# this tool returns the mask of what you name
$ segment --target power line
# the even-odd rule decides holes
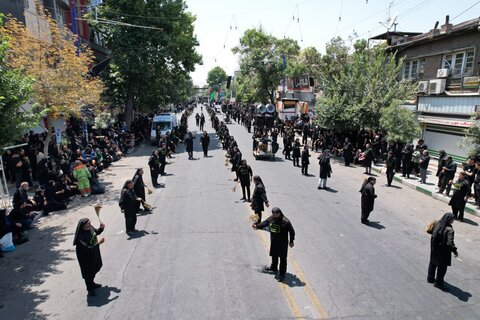
[[[477,1],[477,2],[473,4],[473,5],[466,9],[450,20],[451,21],[452,21],[468,11],[480,3],[480,1]]]

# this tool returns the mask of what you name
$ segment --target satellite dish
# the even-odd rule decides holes
[[[378,22],[383,25],[387,30],[388,31],[398,23],[396,23],[398,15],[396,12],[394,16],[389,18],[386,22],[388,24],[386,24],[382,22]]]
[[[398,13],[395,13],[394,16],[389,19],[389,23],[387,29],[389,30],[396,24],[396,20],[398,16]]]

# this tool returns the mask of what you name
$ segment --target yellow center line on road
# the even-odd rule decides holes
[[[293,267],[294,274],[304,283],[303,289],[305,290],[305,293],[317,314],[319,319],[324,319],[328,318],[328,314],[318,298],[315,293],[311,286],[309,285],[305,275],[300,267],[299,263],[295,259],[291,253],[288,259]],[[293,315],[296,319],[300,319],[305,318],[302,313],[301,309],[295,299],[290,287],[282,283],[279,283],[279,286],[288,304],[289,308]],[[257,232],[258,235],[265,249],[269,252],[270,245],[268,237],[265,232]],[[249,204],[247,207],[249,212],[251,212]]]
[[[302,280],[305,284],[304,288],[308,297],[315,309],[317,313],[321,319],[325,319],[328,318],[328,314],[324,307],[321,303],[319,299],[316,295],[312,287],[310,286],[308,281],[305,275],[301,269],[299,263],[294,258],[292,254],[289,259],[293,266],[294,272],[296,274],[298,278]]]
[[[279,286],[283,294],[283,295],[287,302],[290,310],[295,319],[301,319],[305,317],[301,314],[301,310],[296,301],[289,287],[284,285],[281,283],[279,283]],[[257,232],[258,235],[264,247],[268,252],[269,250],[269,243],[265,233],[263,232]]]

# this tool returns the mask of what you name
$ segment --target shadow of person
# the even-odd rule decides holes
[[[304,176],[309,177],[315,177],[315,175],[314,174],[310,174],[308,173]]]
[[[142,216],[149,215],[153,213],[153,209],[155,208],[152,208],[152,210],[139,210],[141,211],[137,212],[137,216]]]
[[[144,230],[139,230],[135,232],[133,232],[127,235],[129,236],[127,240],[137,239],[149,234],[151,234],[150,233]]]
[[[339,192],[335,189],[329,188],[331,187],[327,187],[322,190],[332,193],[337,193]]]
[[[287,272],[285,276],[285,280],[282,282],[290,287],[302,287],[306,284],[295,275]]]
[[[389,188],[402,189],[402,187],[395,185],[390,185]]]
[[[464,218],[462,222],[470,225],[476,226],[480,225],[478,223],[474,221],[467,218]]]
[[[378,222],[376,221],[371,221],[367,224],[366,224],[367,226],[380,230],[385,229],[385,226],[384,226]]]
[[[104,286],[99,288],[95,290],[96,296],[87,296],[87,305],[90,307],[100,307],[105,305],[119,298],[119,294],[122,290],[115,287]]]
[[[165,184],[161,183],[160,183],[155,187],[154,188],[156,189],[165,188]]]
[[[458,298],[460,300],[464,302],[467,302],[472,295],[471,293],[464,291],[461,289],[449,283],[445,282],[444,283],[445,289],[441,291],[447,292]]]

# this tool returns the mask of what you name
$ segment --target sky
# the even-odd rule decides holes
[[[230,50],[237,45],[245,30],[261,26],[268,33],[278,38],[288,37],[297,41],[301,48],[315,46],[321,53],[325,53],[325,46],[334,36],[340,36],[349,43],[348,37],[355,33],[361,38],[368,38],[386,32],[387,28],[380,23],[386,24],[389,17],[396,16],[396,30],[410,32],[428,32],[437,21],[444,25],[446,15],[450,15],[450,22],[454,24],[480,17],[480,1],[474,0],[318,0],[292,1],[288,0],[186,0],[188,11],[196,15],[195,32],[200,44],[196,49],[203,56],[203,65],[197,65],[195,71],[191,75],[195,85],[205,86],[208,71],[219,65],[231,76],[238,67],[238,58]]]

